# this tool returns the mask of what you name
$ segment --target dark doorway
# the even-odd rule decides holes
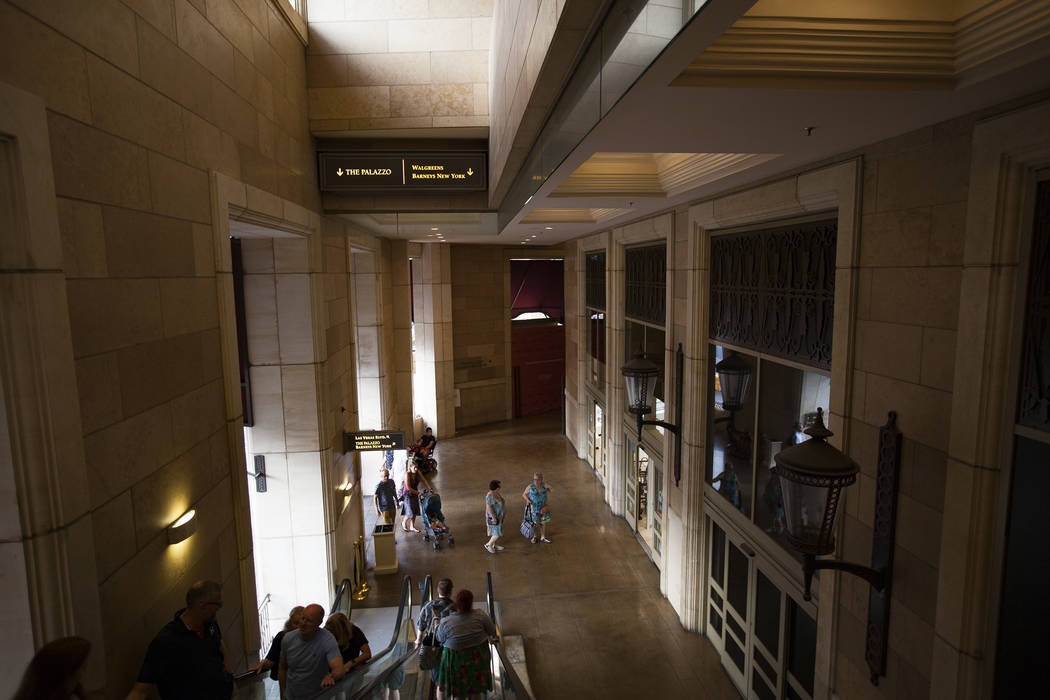
[[[565,368],[564,285],[564,264],[562,259],[543,259],[539,260],[511,260],[511,358],[514,398],[514,417],[521,417],[559,409],[562,403],[562,391]]]

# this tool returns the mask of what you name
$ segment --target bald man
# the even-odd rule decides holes
[[[335,638],[331,633],[321,627],[324,616],[324,608],[317,604],[311,604],[304,609],[299,629],[286,633],[282,641],[281,656],[278,675],[282,697],[288,700],[305,700],[319,694],[322,689],[330,687],[343,678],[344,672],[342,656]]]

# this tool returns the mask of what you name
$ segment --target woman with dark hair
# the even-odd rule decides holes
[[[493,688],[489,642],[499,642],[492,619],[483,611],[473,609],[473,593],[467,589],[462,589],[455,595],[452,613],[442,616],[435,638],[444,648],[438,672],[437,687],[438,700],[443,700],[449,696],[463,700],[481,699]]]
[[[422,514],[420,498],[421,492],[420,487],[421,483],[424,488],[432,492],[437,493],[431,486],[424,476],[419,472],[415,463],[410,460],[406,463],[406,470],[404,486],[404,494],[402,526],[405,531],[412,532],[420,532],[415,526],[415,518]]]
[[[291,610],[282,630],[275,634],[268,653],[253,670],[258,675],[269,668],[271,680],[278,680],[278,673],[282,640],[286,633],[298,628],[301,622],[304,606],[295,606]]]
[[[490,537],[489,541],[483,546],[490,553],[501,551],[505,548],[496,544],[502,535],[502,527],[505,511],[505,502],[500,492],[501,482],[497,480],[492,480],[489,485],[489,491],[486,495],[485,502],[487,533]]]
[[[91,646],[90,642],[83,638],[74,636],[61,638],[48,643],[39,649],[27,666],[21,684],[11,700],[67,700],[71,698],[86,698],[80,681]]]

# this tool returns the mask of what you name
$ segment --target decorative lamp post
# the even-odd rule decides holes
[[[645,420],[643,416],[653,411],[650,401],[654,395],[659,372],[658,366],[646,359],[645,353],[640,349],[628,363],[620,369],[624,377],[628,403],[628,411],[637,416],[638,439],[640,442],[643,425],[655,425],[669,430],[675,437],[675,455],[673,470],[676,486],[680,483],[681,471],[681,438],[683,373],[684,357],[682,347],[679,342],[676,352],[676,390],[675,411],[676,419],[674,423],[657,420]]]
[[[804,431],[811,439],[776,453],[771,470],[780,478],[788,539],[793,548],[803,554],[804,598],[810,601],[813,573],[820,569],[840,570],[863,578],[871,584],[866,655],[873,684],[877,685],[879,675],[885,675],[894,539],[901,436],[895,425],[896,414],[890,411],[888,424],[880,429],[871,567],[845,561],[816,559],[835,550],[834,531],[841,489],[855,482],[860,468],[858,464],[826,441],[833,433],[824,426],[823,410],[818,408],[817,422]]]
[[[735,429],[735,412],[742,410],[747,399],[752,376],[752,366],[739,354],[734,352],[715,365],[715,369],[718,374],[722,395],[722,401],[723,409],[729,412],[727,431],[731,440]]]

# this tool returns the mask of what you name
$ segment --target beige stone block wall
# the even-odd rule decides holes
[[[0,80],[39,96],[45,102],[51,151],[55,182],[65,288],[67,298],[89,488],[83,489],[95,526],[93,535],[102,620],[98,642],[107,696],[122,696],[131,686],[150,638],[180,606],[187,585],[202,577],[224,581],[226,603],[219,617],[233,668],[244,669],[258,647],[251,545],[234,529],[235,516],[246,522],[240,431],[231,431],[225,413],[216,270],[208,170],[215,170],[309,209],[317,209],[318,196],[307,122],[304,47],[278,11],[265,0],[207,3],[197,1],[45,3],[17,0],[0,4]],[[163,528],[188,507],[196,507],[200,524],[196,536],[168,548]]]
[[[333,135],[364,130],[387,129],[427,129],[437,127],[485,127],[489,126],[488,89],[490,34],[494,0],[471,0],[464,2],[345,2],[341,0],[328,0],[309,3],[309,55],[307,59],[307,77],[311,131],[317,135]]]
[[[451,284],[454,379],[460,402],[456,409],[456,424],[459,428],[507,419],[510,387],[508,380],[509,322],[509,306],[505,298],[509,280],[502,246],[452,245],[451,250]]]
[[[840,557],[854,562],[869,560],[874,509],[877,431],[894,409],[904,438],[898,508],[890,644],[887,677],[877,688],[870,685],[864,656],[868,590],[862,579],[840,576],[834,687],[842,697],[927,697],[930,690],[949,434],[952,417],[952,396],[970,154],[973,117],[928,127],[864,149],[854,367],[849,452],[863,470],[847,498]]]

